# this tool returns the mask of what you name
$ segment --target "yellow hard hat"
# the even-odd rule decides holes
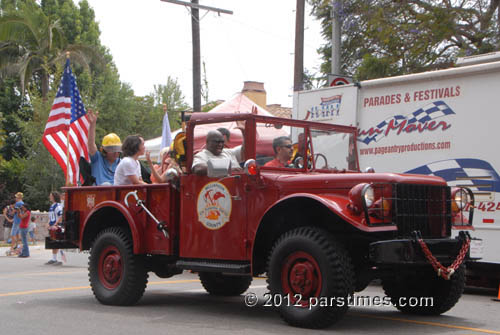
[[[121,148],[122,144],[120,139],[118,135],[114,133],[110,133],[103,137],[102,144],[104,150],[108,152],[121,152]]]

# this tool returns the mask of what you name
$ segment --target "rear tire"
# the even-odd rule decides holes
[[[273,248],[268,263],[268,288],[272,298],[278,297],[281,303],[277,306],[273,303],[278,310],[282,319],[292,326],[317,329],[328,327],[341,319],[348,309],[348,298],[353,292],[354,274],[352,264],[349,256],[345,249],[326,231],[312,227],[301,227],[286,233],[278,239]],[[322,301],[327,303],[321,306]]]
[[[92,290],[97,300],[106,305],[133,305],[141,298],[146,288],[148,277],[143,258],[133,254],[133,244],[129,235],[124,229],[117,227],[114,227],[103,230],[97,237],[91,249],[89,260],[89,279]]]
[[[446,312],[452,308],[459,300],[463,292],[465,285],[465,266],[461,265],[450,278],[449,281],[437,276],[435,272],[431,268],[419,271],[415,274],[400,275],[393,278],[383,279],[382,284],[386,295],[390,297],[392,302],[396,308],[404,313],[422,315],[438,315]],[[426,304],[430,304],[429,300],[423,298],[432,298],[432,306],[421,306]],[[409,304],[417,304],[416,298],[420,300],[416,307]]]
[[[252,281],[252,276],[231,276],[225,275],[221,273],[211,272],[200,272],[199,275],[202,285],[208,293],[213,295],[220,296],[236,296],[240,295],[247,290],[250,285]]]

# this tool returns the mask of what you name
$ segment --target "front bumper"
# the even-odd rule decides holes
[[[396,240],[391,240],[375,242],[371,243],[369,247],[369,258],[373,265],[424,265],[429,263],[424,254],[419,244],[412,239],[400,239]],[[423,239],[435,258],[444,265],[449,265],[456,259],[462,246],[462,239],[441,238],[443,239]],[[471,259],[468,251],[465,259]]]

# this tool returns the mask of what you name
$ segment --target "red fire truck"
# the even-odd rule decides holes
[[[451,239],[451,226],[461,226],[464,231],[472,228],[472,211],[463,213],[464,207],[473,208],[473,193],[465,187],[450,188],[441,177],[359,171],[356,144],[356,128],[313,122],[275,118],[249,114],[193,114],[185,132],[174,145],[176,158],[184,170],[165,184],[66,188],[65,218],[63,227],[46,239],[46,248],[76,248],[89,251],[89,277],[94,296],[105,305],[130,305],[136,303],[144,293],[150,271],[165,279],[188,269],[198,273],[203,287],[212,295],[240,295],[249,288],[253,276],[267,275],[269,294],[289,301],[276,307],[285,321],[294,326],[320,328],[328,326],[339,320],[347,310],[349,297],[365,288],[374,279],[381,279],[385,292],[395,306],[404,312],[420,314],[441,314],[452,308],[460,298],[464,285],[464,260],[469,257],[470,236],[466,233]],[[244,159],[240,171],[234,171],[224,159],[208,161],[208,176],[195,175],[191,170],[194,154],[202,148],[195,147],[193,139],[211,123],[230,128],[237,121],[245,121]],[[264,164],[273,158],[270,136],[287,136],[294,145],[294,153],[287,167],[269,167]],[[401,302],[410,297],[432,297],[433,306],[412,306]],[[328,304],[311,304],[318,299],[328,299]]]

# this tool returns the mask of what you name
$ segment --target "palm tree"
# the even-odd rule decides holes
[[[21,91],[24,93],[27,86],[34,81],[40,83],[42,98],[46,101],[49,91],[50,75],[54,72],[56,65],[64,62],[67,52],[70,52],[70,57],[73,63],[77,63],[88,70],[90,58],[99,60],[98,52],[92,46],[78,45],[67,45],[59,20],[53,20],[44,14],[40,7],[33,1],[26,1],[19,10],[8,12],[0,17],[0,76],[19,76]]]

